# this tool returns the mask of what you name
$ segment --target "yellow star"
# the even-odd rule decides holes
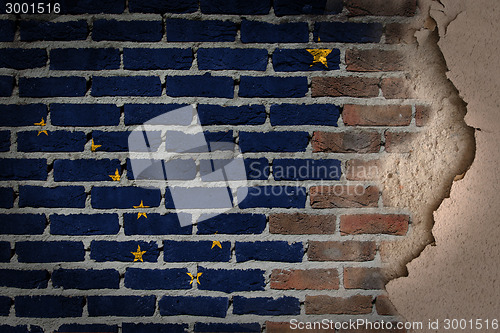
[[[144,207],[143,202],[141,199],[141,202],[139,206],[134,206],[132,207],[136,209],[139,208],[148,208],[151,206],[145,206]],[[138,219],[142,216],[144,216],[146,219],[147,217],[146,213],[142,212],[143,213],[139,212],[138,213],[137,219]]]
[[[220,241],[213,241],[212,244],[211,249],[212,249],[217,245],[221,250],[222,248]],[[217,233],[218,232],[214,233],[217,234]]]
[[[103,145],[95,145],[93,139],[91,141],[91,151],[94,152],[95,152],[97,148],[101,147]]]
[[[109,175],[109,177],[111,177],[113,181],[120,181],[121,178],[119,172],[117,168],[114,175]]]
[[[40,122],[38,123],[34,123],[34,125],[38,126],[42,126],[42,127],[46,126],[46,124],[44,118],[42,117]],[[46,134],[48,137],[48,132],[45,130],[39,130],[37,136],[38,136],[42,133]]]
[[[307,50],[314,58],[313,63],[309,66],[313,66],[316,63],[321,63],[325,65],[328,68],[327,56],[333,51],[330,49],[307,49]]]
[[[138,245],[137,252],[131,252],[134,256],[134,262],[139,261],[143,262],[143,258],[141,257],[148,251],[141,251],[140,245]]]
[[[204,273],[197,273],[196,279],[197,283],[197,284],[201,284],[199,280],[199,277]],[[188,271],[187,276],[188,274],[191,278],[190,285],[192,284],[194,280],[194,276],[190,273]]]
[[[41,120],[42,121],[38,123],[34,123],[34,125],[39,126],[46,126],[45,120],[44,120],[42,116]]]

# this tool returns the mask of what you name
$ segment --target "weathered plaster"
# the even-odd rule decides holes
[[[500,188],[500,178],[498,172],[500,132],[500,104],[499,89],[500,63],[498,54],[500,46],[500,8],[496,0],[479,0],[445,1],[431,3],[430,15],[437,23],[440,35],[438,45],[442,52],[449,70],[447,76],[459,91],[461,97],[467,104],[466,124],[475,128],[476,150],[474,162],[463,178],[453,183],[449,199],[445,199],[434,214],[435,223],[432,232],[435,242],[432,246],[427,246],[419,256],[407,265],[408,276],[391,281],[387,286],[390,298],[401,315],[408,321],[422,321],[426,324],[429,319],[439,319],[441,323],[445,319],[499,319],[500,301],[500,269],[498,264],[500,257],[500,228],[498,221],[500,210],[498,195]],[[439,330],[423,330],[429,332],[445,332],[442,326]]]

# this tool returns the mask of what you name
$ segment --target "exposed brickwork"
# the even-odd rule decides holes
[[[411,227],[410,212],[393,210],[383,199],[383,188],[378,182],[384,160],[391,154],[410,151],[412,137],[429,122],[430,109],[415,97],[405,55],[414,40],[407,18],[416,13],[416,1],[408,0],[396,5],[386,1],[350,0],[321,1],[123,0],[63,1],[54,21],[39,15],[4,15],[0,21],[0,315],[3,321],[0,332],[291,332],[288,319],[338,315],[395,320],[397,315],[382,292],[381,263],[387,257],[379,250],[387,239],[402,239]],[[151,153],[179,154],[188,136],[210,142],[211,154],[199,146],[170,160],[139,171],[136,163],[149,163]],[[244,168],[230,192],[216,177],[234,157],[237,145]],[[235,206],[227,211],[213,191],[221,188]],[[198,122],[204,127],[197,134],[178,129]],[[175,193],[193,201],[184,207],[173,199]],[[177,117],[164,117],[193,104],[194,108]],[[133,130],[149,120],[142,134]],[[154,185],[141,185],[142,176]]]

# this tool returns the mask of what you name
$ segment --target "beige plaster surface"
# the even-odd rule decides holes
[[[388,282],[387,289],[391,300],[401,315],[408,321],[421,321],[425,324],[430,320],[440,319],[440,330],[425,329],[426,332],[486,332],[486,329],[444,330],[443,319],[500,319],[500,146],[500,2],[496,0],[442,0],[432,2],[428,11],[437,24],[440,36],[438,44],[442,52],[448,68],[447,76],[459,91],[459,95],[467,104],[466,124],[475,128],[476,149],[474,162],[463,178],[453,183],[449,198],[445,199],[434,213],[435,222],[432,231],[435,242],[424,249],[421,254],[407,265],[408,275]]]

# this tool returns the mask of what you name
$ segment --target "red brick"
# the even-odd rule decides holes
[[[416,143],[417,145],[416,139],[419,133],[403,132],[386,132],[385,137],[385,150],[389,153],[407,153],[412,151]]]
[[[309,261],[370,261],[374,259],[377,250],[375,242],[367,241],[345,241],[341,242],[337,241],[310,241],[307,253]]]
[[[416,126],[420,127],[425,126],[429,124],[431,112],[431,108],[429,106],[419,105],[417,106],[416,107],[416,112],[415,116],[416,120]]]
[[[331,214],[327,215],[313,215],[297,213],[291,214],[282,213],[280,214],[273,214],[269,216],[269,232],[275,234],[334,234],[336,226],[336,216]]]
[[[344,287],[347,289],[363,289],[367,290],[378,289],[383,289],[385,285],[384,278],[379,268],[353,267],[344,268]]]
[[[319,269],[297,270],[292,270],[276,269],[272,271],[270,285],[272,289],[276,289],[289,290],[287,289],[304,290],[308,289],[317,290],[330,290],[339,288],[339,280],[338,271],[335,269]]]
[[[319,97],[325,96],[338,97],[345,96],[352,97],[377,97],[379,94],[379,78],[342,77],[312,77],[312,97]]]
[[[344,0],[344,5],[348,10],[350,16],[359,16],[363,15],[378,16],[413,16],[416,12],[416,0],[398,0],[394,1],[380,0]]]
[[[396,309],[390,300],[388,296],[384,295],[381,295],[376,298],[375,306],[378,314],[381,315],[395,316],[399,314],[398,313]]]
[[[408,232],[409,219],[409,215],[381,214],[359,214],[357,215],[347,215],[341,216],[340,229],[342,235],[355,234],[381,234],[400,235],[404,235]]]
[[[312,142],[313,152],[353,153],[378,153],[381,145],[380,134],[376,132],[369,132],[353,131],[351,132],[314,132]]]
[[[414,91],[410,86],[410,82],[406,79],[400,78],[384,78],[381,82],[381,87],[383,95],[386,99],[408,99],[415,98]]]
[[[395,23],[390,23],[385,26],[385,31],[386,43],[391,44],[415,44],[417,40],[415,36],[416,29],[407,24]]]
[[[305,301],[305,310],[306,314],[350,314],[355,315],[364,314],[368,314],[372,312],[372,297],[370,296],[355,295],[348,298],[326,296],[326,295],[311,296],[307,295]]]
[[[346,63],[348,71],[363,72],[395,71],[400,71],[405,70],[406,66],[405,56],[401,52],[392,50],[366,49],[361,50],[357,49],[346,50]]]
[[[370,180],[377,180],[381,174],[381,167],[380,160],[366,160],[355,159],[347,161],[346,178],[349,180],[365,181]]]
[[[375,186],[370,186],[366,187],[362,185],[335,185],[333,186],[314,186],[310,188],[310,204],[312,208],[352,208],[377,207],[379,198],[379,189]]]
[[[410,124],[412,116],[411,105],[345,105],[342,115],[345,126],[406,126]]]

